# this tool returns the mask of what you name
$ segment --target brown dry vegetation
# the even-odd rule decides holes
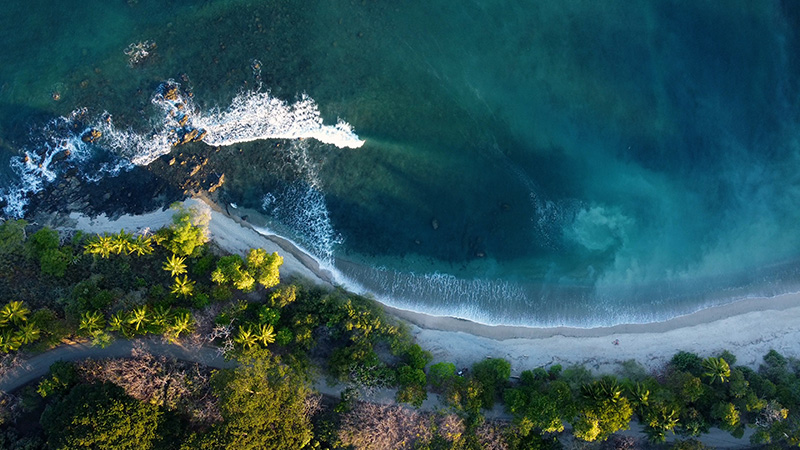
[[[454,414],[443,414],[425,413],[395,405],[389,405],[361,402],[356,402],[352,410],[343,416],[339,434],[339,438],[343,444],[352,446],[358,450],[409,449],[414,448],[415,444],[427,442],[433,438],[435,432],[447,440],[452,442],[460,438],[464,431],[464,421]]]
[[[221,420],[217,397],[213,394],[210,381],[211,373],[209,369],[194,363],[175,361],[162,356],[157,357],[137,347],[133,352],[133,358],[125,358],[94,360],[85,360],[77,365],[78,373],[85,382],[111,382],[123,388],[127,394],[136,399],[145,402],[184,412],[196,425],[207,426]]]

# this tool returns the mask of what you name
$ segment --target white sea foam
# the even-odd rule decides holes
[[[242,92],[234,98],[230,106],[224,109],[214,108],[206,112],[199,111],[190,97],[181,91],[179,85],[171,80],[162,84],[151,99],[158,111],[149,130],[116,127],[110,113],[105,113],[92,120],[86,120],[86,110],[78,110],[68,117],[58,117],[33,134],[30,145],[21,150],[27,156],[11,158],[11,167],[19,180],[0,188],[0,198],[6,202],[4,213],[9,216],[22,217],[31,196],[59,177],[59,166],[71,165],[80,168],[82,163],[98,153],[107,153],[103,160],[80,170],[82,178],[87,181],[96,182],[105,177],[114,176],[137,165],[144,166],[169,153],[186,132],[197,130],[199,139],[209,145],[222,146],[264,139],[311,139],[345,148],[357,148],[364,144],[353,131],[350,125],[340,119],[336,125],[324,125],[315,101],[304,94],[293,104],[270,96],[268,92],[254,91]],[[312,191],[294,193],[306,204],[318,203],[320,194]],[[82,141],[81,136],[90,129],[98,130],[103,134],[91,145]],[[316,220],[317,213],[309,213],[309,220],[326,221],[325,213]],[[253,60],[254,73],[260,69],[260,62]]]
[[[0,198],[7,203],[3,210],[7,216],[16,217],[22,216],[29,202],[29,196],[43,189],[45,185],[56,180],[58,176],[58,161],[76,164],[86,160],[91,155],[87,144],[82,141],[80,137],[84,129],[81,125],[80,119],[86,112],[82,110],[76,110],[67,117],[61,117],[51,120],[31,140],[31,144],[23,150],[25,156],[11,157],[10,166],[12,170],[18,177],[17,181],[0,189]]]
[[[96,125],[103,133],[102,144],[118,155],[137,165],[147,165],[161,156],[170,153],[182,130],[196,129],[205,132],[202,142],[214,146],[225,146],[266,139],[313,139],[342,148],[358,148],[364,144],[353,131],[350,125],[340,119],[336,125],[324,125],[317,106],[313,99],[303,94],[294,104],[270,96],[267,92],[246,91],[236,96],[226,109],[214,108],[207,112],[200,112],[190,97],[181,91],[178,83],[171,80],[162,84],[152,98],[152,102],[163,115],[148,133],[116,128],[109,117]],[[164,97],[169,90],[173,96]]]
[[[216,109],[192,119],[193,126],[206,130],[209,134],[202,140],[210,145],[223,146],[263,139],[295,139],[312,138],[324,143],[331,144],[341,148],[358,148],[364,144],[353,131],[350,125],[340,119],[336,125],[324,125],[318,108],[314,100],[304,94],[293,104],[273,97],[267,92],[245,92],[235,97],[229,107],[224,110]]]
[[[270,193],[265,196],[262,206],[267,213],[292,231],[311,254],[325,262],[330,263],[333,259],[334,247],[342,242],[341,237],[334,229],[332,224],[324,195],[316,188],[305,183],[296,183],[287,186],[275,195]]]

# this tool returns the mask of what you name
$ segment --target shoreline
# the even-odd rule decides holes
[[[747,298],[723,305],[710,307],[661,322],[626,324],[593,328],[563,327],[542,328],[483,324],[453,317],[437,316],[392,307],[379,302],[387,313],[410,325],[411,333],[422,347],[433,354],[434,362],[448,361],[464,368],[486,357],[501,357],[511,361],[513,374],[540,366],[580,364],[599,373],[612,373],[618,370],[623,361],[634,359],[650,372],[660,370],[678,350],[690,351],[703,357],[729,350],[738,357],[737,364],[757,368],[762,356],[772,348],[791,357],[800,354],[800,292],[771,297]],[[250,222],[227,212],[205,195],[200,194],[181,203],[188,207],[193,207],[208,218],[209,238],[224,250],[242,254],[249,248],[260,247],[270,252],[276,251],[283,256],[282,277],[300,276],[316,284],[335,287],[334,276],[290,241],[279,236],[259,233]],[[164,209],[137,216],[126,215],[110,220],[104,216],[92,218],[73,212],[68,217],[52,216],[47,220],[54,228],[97,232],[115,232],[122,228],[132,231],[148,227],[155,228],[170,223],[173,211]]]

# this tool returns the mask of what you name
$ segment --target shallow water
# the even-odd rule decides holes
[[[152,143],[165,138],[169,125],[162,109],[150,102],[162,81],[173,79],[180,85],[195,124],[209,129],[210,145],[226,146],[216,163],[227,175],[224,199],[262,210],[270,228],[290,237],[336,270],[342,282],[372,293],[392,305],[493,323],[582,326],[660,320],[745,296],[796,290],[800,235],[794,231],[798,218],[798,7],[793,2],[430,1],[419,4],[356,1],[301,2],[165,1],[80,2],[10,1],[0,19],[0,150],[6,159],[43,147],[59,147],[65,138],[74,144],[69,162],[84,168],[82,177],[112,176],[130,161],[143,165],[170,147]],[[86,107],[80,127],[98,124],[104,111],[114,117],[106,138],[86,150],[74,145],[75,135],[54,139],[46,123]],[[353,145],[345,149],[311,139],[275,143],[261,138],[315,135],[307,125],[293,128],[303,92],[316,101],[302,116]],[[132,65],[124,51],[132,43],[149,41],[157,44],[141,62]],[[6,197],[24,204],[24,196],[12,197],[19,175],[5,165],[1,175]],[[34,166],[34,175],[47,184],[63,175],[55,162],[45,175]],[[296,133],[283,134],[262,125],[279,116]],[[265,98],[286,101],[286,111],[267,108]],[[338,118],[353,127],[334,129]],[[115,134],[126,138],[113,143],[108,137]]]

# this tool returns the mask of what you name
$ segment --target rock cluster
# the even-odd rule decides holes
[[[173,124],[170,130],[171,142],[173,146],[177,146],[186,144],[190,142],[200,142],[206,135],[206,130],[199,128],[193,126],[191,122],[191,114],[187,105],[187,101],[181,92],[179,84],[172,82],[166,82],[159,87],[159,94],[165,105],[169,108],[168,117],[169,122]]]

